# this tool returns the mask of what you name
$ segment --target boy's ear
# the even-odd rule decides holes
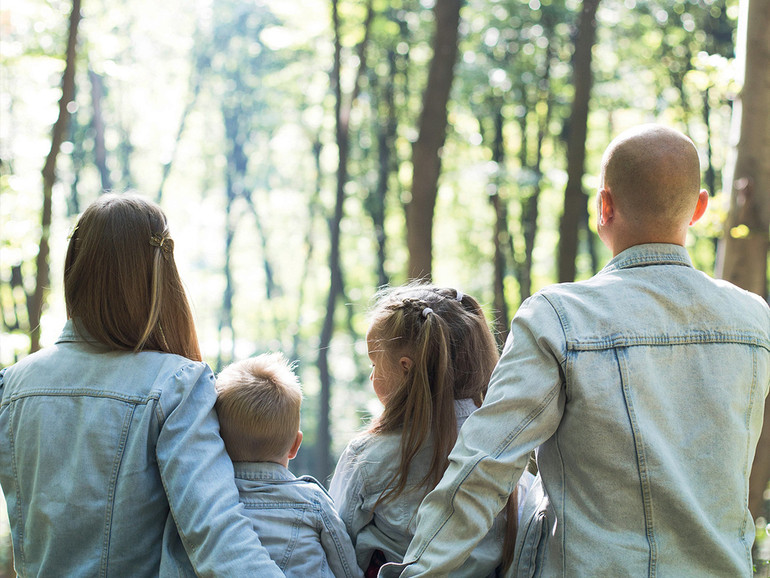
[[[405,376],[411,369],[414,363],[412,359],[406,356],[402,356],[399,361],[399,364],[402,370]]]
[[[288,457],[290,460],[295,458],[301,445],[303,438],[303,433],[300,429],[298,432],[294,442],[289,452]]]

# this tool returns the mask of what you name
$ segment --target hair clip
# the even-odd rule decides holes
[[[429,307],[425,307],[422,311],[422,313],[421,313],[424,318],[427,318],[429,314],[434,313],[433,309]]]
[[[457,289],[455,289],[456,291],[456,295],[455,300],[461,303],[464,297],[464,293],[461,290]]]
[[[153,234],[150,238],[149,242],[151,246],[155,247],[160,248],[163,253],[164,258],[168,259],[168,255],[172,253],[174,244],[172,239],[165,234],[163,235]]]

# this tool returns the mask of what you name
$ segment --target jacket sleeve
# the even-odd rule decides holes
[[[512,324],[512,329],[500,360],[492,376],[487,396],[482,406],[468,418],[449,457],[450,464],[439,484],[423,501],[417,514],[417,530],[404,558],[405,568],[401,576],[446,575],[462,565],[478,542],[488,531],[526,467],[530,451],[548,439],[556,430],[562,417],[565,401],[563,365],[566,359],[566,348],[563,330],[555,311],[543,296],[537,295],[522,304]],[[384,569],[380,576],[389,576],[401,568]]]
[[[190,363],[178,370],[171,385],[163,390],[159,404],[161,428],[156,445],[156,457],[172,515],[182,542],[197,575],[202,576],[253,576],[278,577],[283,575],[262,546],[249,521],[242,515],[232,465],[219,434],[219,423],[214,409],[215,395],[213,376],[207,365],[200,363]]]
[[[359,456],[352,443],[347,446],[339,460],[330,485],[329,491],[335,506],[353,544],[355,546],[358,534],[372,521],[373,512],[364,509],[364,478],[360,466]]]
[[[342,578],[363,578],[363,573],[357,563],[355,551],[345,526],[335,509],[330,498],[324,494],[321,498],[321,508],[320,513],[322,520],[320,540],[330,567],[335,577]]]

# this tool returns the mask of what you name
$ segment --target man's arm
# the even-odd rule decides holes
[[[417,516],[417,530],[404,559],[405,568],[401,577],[447,575],[462,565],[481,538],[486,535],[496,516],[500,512],[527,464],[529,452],[553,435],[561,421],[565,402],[563,365],[567,356],[564,334],[558,317],[549,302],[539,294],[523,303],[512,323],[512,329],[501,358],[492,376],[487,396],[482,406],[468,418],[449,457],[450,464],[441,481],[422,503]],[[393,576],[392,570],[383,569],[380,576]]]

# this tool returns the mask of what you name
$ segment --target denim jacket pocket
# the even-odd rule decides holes
[[[541,480],[538,476],[529,492],[523,510],[517,538],[517,552],[510,570],[506,575],[525,578],[537,578],[543,574],[543,564],[549,544],[549,534],[554,516],[550,503],[542,488]]]

